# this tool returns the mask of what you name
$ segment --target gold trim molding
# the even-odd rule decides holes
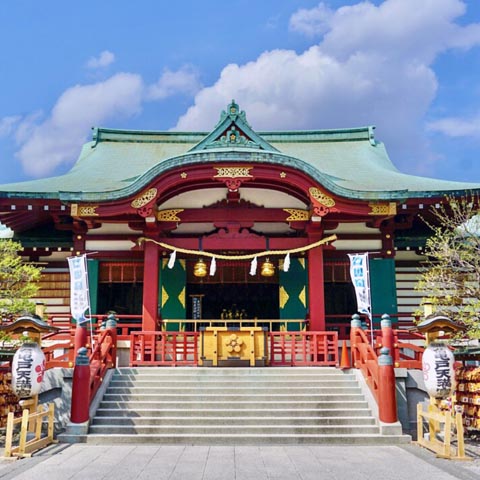
[[[179,222],[182,220],[176,215],[184,211],[184,209],[167,209],[165,210],[161,210],[157,212],[157,220],[160,222]]]
[[[309,195],[319,203],[327,207],[331,207],[335,206],[335,200],[324,193],[319,189],[316,187],[309,187]]]
[[[217,174],[213,178],[243,178],[247,177],[254,178],[250,174],[250,170],[254,167],[213,167],[217,170]]]
[[[396,204],[395,202],[390,202],[386,203],[369,203],[369,206],[371,210],[368,215],[396,215],[397,211]]]
[[[291,215],[284,220],[289,222],[296,221],[308,221],[310,218],[310,213],[308,210],[289,208],[284,208],[283,210]]]
[[[141,195],[134,199],[131,203],[132,208],[138,209],[146,205],[150,202],[156,197],[157,193],[157,189],[155,188],[151,188],[145,192]]]

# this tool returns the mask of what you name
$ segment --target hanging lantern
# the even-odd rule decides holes
[[[266,277],[270,277],[274,275],[275,273],[275,268],[272,262],[267,258],[263,263],[261,267],[261,275]]]
[[[454,356],[452,352],[445,343],[439,342],[433,342],[428,345],[423,354],[422,359],[422,367],[426,390],[430,396],[439,399],[450,397],[454,388],[455,373],[454,372]]]
[[[14,356],[12,364],[12,388],[19,398],[26,398],[31,397],[39,393],[45,370],[46,358],[38,343],[24,343],[17,351]]]
[[[201,259],[199,259],[195,264],[193,274],[194,272],[194,276],[199,277],[201,278],[206,276],[207,274],[207,266],[205,262]]]

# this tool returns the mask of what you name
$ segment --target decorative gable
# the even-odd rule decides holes
[[[220,120],[213,131],[198,144],[189,151],[197,151],[206,149],[219,148],[245,147],[278,152],[278,150],[267,142],[253,130],[246,120],[246,115],[244,111],[240,111],[239,107],[233,99],[227,108],[228,109],[221,112]]]

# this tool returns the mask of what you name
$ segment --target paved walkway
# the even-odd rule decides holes
[[[335,446],[268,446],[264,447],[232,446],[163,446],[145,445],[99,446],[80,444],[71,445],[61,444],[47,448],[30,458],[14,461],[0,457],[0,479],[5,480],[93,480],[102,479],[125,480],[135,479],[176,480],[319,480],[386,480],[451,480],[455,479],[472,480],[480,478],[480,459],[470,462],[464,462],[438,459],[430,452],[413,445],[399,447]]]

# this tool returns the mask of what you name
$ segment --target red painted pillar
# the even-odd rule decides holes
[[[144,264],[143,299],[143,318],[142,329],[145,331],[155,331],[157,326],[158,304],[158,288],[159,264],[158,245],[153,242],[147,242],[144,243]]]
[[[75,365],[73,375],[72,391],[71,410],[71,423],[83,423],[89,420],[90,392],[90,366],[86,348],[82,346],[79,350],[75,360]]]
[[[309,306],[310,324],[309,329],[312,331],[326,331],[324,292],[324,276],[323,253],[322,245],[308,251],[308,275],[309,297]],[[311,241],[315,241],[315,239],[310,239]]]
[[[378,397],[379,419],[381,422],[388,423],[394,423],[398,421],[396,399],[396,390],[395,375],[392,357],[390,356],[388,348],[382,347],[378,359],[379,382],[378,387]]]

